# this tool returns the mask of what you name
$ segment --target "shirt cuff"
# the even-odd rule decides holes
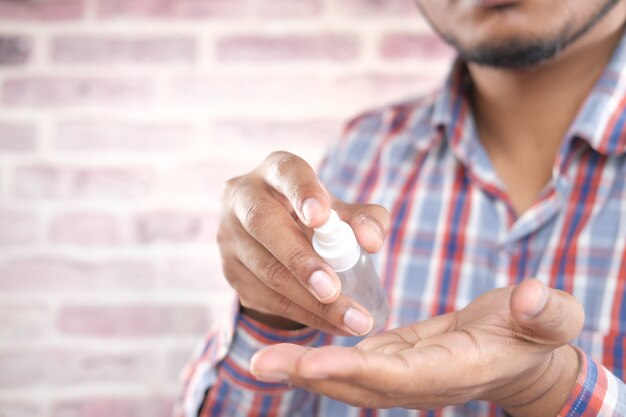
[[[617,401],[617,387],[611,380],[614,376],[607,371],[604,367],[598,365],[584,352],[576,347],[581,362],[581,366],[577,380],[564,406],[557,417],[586,417],[613,416]]]
[[[307,327],[294,330],[285,330],[273,328],[254,319],[244,313],[239,313],[236,328],[251,338],[250,342],[260,349],[274,344],[281,343],[306,344],[311,342],[321,332],[316,329]]]
[[[268,390],[272,391],[289,388],[288,384],[282,384],[263,382],[258,380],[251,374],[249,369],[252,356],[261,349],[279,343],[291,343],[306,346],[318,346],[324,343],[325,335],[317,329],[307,328],[295,330],[281,330],[270,327],[244,314],[239,313],[236,320],[234,337],[230,351],[221,364],[220,375],[234,384],[255,390]]]

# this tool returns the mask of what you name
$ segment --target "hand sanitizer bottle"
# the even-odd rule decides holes
[[[374,320],[372,333],[383,327],[387,320],[389,312],[389,308],[382,284],[367,252],[361,248],[351,227],[346,223],[340,220],[338,214],[332,209],[326,223],[315,229],[312,241],[314,249],[336,272],[342,284],[342,293],[356,301],[370,312]]]

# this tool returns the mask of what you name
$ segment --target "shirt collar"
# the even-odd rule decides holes
[[[579,138],[587,143],[596,151],[607,156],[616,156],[626,153],[626,34],[620,41],[609,63],[601,76],[586,99],[580,111],[571,126],[565,139]],[[461,127],[468,122],[467,117],[471,117],[471,112],[467,97],[467,88],[470,81],[465,63],[458,58],[453,65],[445,83],[435,100],[433,111],[433,125],[446,131],[449,140],[454,131],[465,130]],[[460,135],[458,139],[469,139],[472,135]],[[472,120],[469,125],[474,125]]]
[[[614,52],[612,58],[583,105],[570,130],[570,136],[579,138],[589,143],[591,147],[601,154],[608,156],[616,156],[626,153],[626,35],[623,35]]]
[[[454,62],[446,80],[443,86],[435,100],[432,120],[434,126],[441,128],[449,128],[454,126],[458,121],[455,115],[458,115],[461,106],[466,105],[465,98],[465,85],[464,81],[467,76],[467,70],[464,62],[457,58]]]

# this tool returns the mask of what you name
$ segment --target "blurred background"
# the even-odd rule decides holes
[[[215,240],[222,182],[252,169],[272,150],[282,149],[297,153],[316,166],[327,142],[339,134],[343,122],[360,111],[431,90],[444,76],[452,54],[429,30],[411,0],[0,0],[0,417],[167,417],[178,392],[178,375],[188,355],[212,323],[224,315],[232,297],[222,277]]]

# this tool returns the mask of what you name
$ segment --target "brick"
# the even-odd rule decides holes
[[[155,287],[156,271],[152,264],[144,261],[124,260],[115,260],[92,262],[61,257],[40,256],[9,260],[0,263],[0,291],[5,292],[41,293],[45,294],[56,293],[90,292],[94,291],[103,292],[119,291],[132,292],[144,292]]]
[[[137,397],[127,397],[121,392],[120,396],[112,397],[97,397],[68,401],[59,402],[52,407],[51,417],[170,417],[174,401],[171,397],[163,396]]]
[[[200,212],[193,213],[202,219],[204,229],[197,234],[198,237],[208,238],[212,242],[214,242],[219,213],[214,206],[219,200],[221,192],[226,181],[231,178],[241,175],[255,168],[260,162],[264,155],[258,155],[251,161],[244,160],[247,153],[252,151],[248,149],[235,149],[224,146],[224,142],[220,142],[219,138],[211,138],[207,142],[216,145],[211,145],[215,150],[213,156],[191,163],[174,165],[170,169],[164,170],[163,174],[159,181],[159,194],[172,195],[204,196],[211,200],[213,206],[205,208]],[[226,151],[220,155],[217,150],[218,146]],[[233,152],[236,152],[237,158],[233,158]]]
[[[56,325],[61,333],[74,335],[100,337],[114,337],[133,338],[152,337],[172,335],[200,335],[208,329],[208,314],[206,308],[197,306],[181,305],[162,306],[154,305],[105,305],[101,306],[85,305],[66,305],[61,308]]]
[[[206,256],[199,258],[190,257],[169,259],[164,265],[162,274],[165,278],[165,285],[170,289],[175,290],[200,291],[208,293],[224,293],[230,288],[223,276],[221,265],[221,260],[216,246],[212,250],[208,250]]]
[[[38,238],[39,217],[33,212],[29,210],[25,210],[6,208],[0,208],[0,246],[6,246],[27,245],[35,243]]]
[[[342,14],[353,17],[359,16],[363,16],[379,18],[384,17],[394,17],[409,18],[413,19],[421,17],[414,0],[343,0],[337,2],[338,8]]]
[[[146,212],[139,214],[134,221],[134,229],[136,240],[140,243],[162,243],[166,242],[173,243],[198,242],[204,236],[207,218],[206,214],[199,212],[191,212],[179,210],[153,210],[155,211]]]
[[[0,342],[7,341],[24,340],[41,339],[45,334],[49,327],[48,319],[51,315],[50,309],[43,305],[11,302],[4,302],[0,307]]]
[[[371,73],[339,77],[334,81],[337,87],[336,100],[351,105],[357,112],[377,107],[382,104],[396,102],[418,97],[438,86],[445,72],[436,72],[432,74],[401,74]]]
[[[167,367],[168,371],[167,376],[169,380],[176,381],[180,380],[186,365],[191,358],[193,353],[194,346],[190,346],[186,349],[179,349],[169,352],[167,356]]]
[[[47,21],[79,19],[82,15],[84,10],[84,0],[60,0],[48,1],[0,0],[0,21],[4,20],[11,22],[17,20],[26,20]]]
[[[191,76],[172,79],[168,88],[168,99],[175,103],[219,109],[229,105],[245,114],[245,110],[252,112],[261,107],[265,109],[269,107],[277,114],[300,112],[306,114],[322,111],[339,118],[343,117],[347,118],[361,111],[380,106],[386,103],[418,96],[436,87],[446,71],[443,66],[432,69],[432,73],[424,74],[390,73],[378,72],[343,75],[333,78],[312,74],[252,76],[231,76],[195,77]]]
[[[109,105],[121,105],[140,104],[144,105],[151,100],[153,95],[152,84],[146,79],[131,79],[93,78],[79,77],[75,78],[42,76],[34,76],[32,77],[17,77],[7,78],[4,82],[2,92],[2,101],[5,105],[20,107],[26,106],[33,107],[45,107],[47,111],[57,107],[70,106]]]
[[[256,62],[279,61],[352,61],[358,56],[360,44],[356,36],[348,35],[333,34],[317,35],[293,35],[270,36],[254,35],[226,37],[217,41],[216,47],[217,59],[228,62]]]
[[[242,76],[221,75],[217,76],[186,76],[172,79],[168,89],[168,99],[173,102],[189,106],[195,104],[203,108],[208,106],[219,109],[229,104],[235,108],[247,108],[251,110],[263,106],[278,106],[291,110],[301,107],[305,108],[324,99],[324,93],[330,89],[328,85],[333,83],[327,80],[322,80],[318,75],[304,76],[285,75],[281,76]]]
[[[49,348],[38,350],[31,350],[9,351],[0,352],[0,387],[39,386],[46,386],[61,385],[65,387],[72,385],[83,385],[87,383],[142,383],[154,379],[157,365],[155,356],[149,352],[101,352],[53,348]]]
[[[454,50],[435,35],[430,33],[424,34],[398,33],[385,35],[380,46],[380,52],[381,56],[387,59],[410,59],[431,60],[435,59],[450,60],[454,55]]]
[[[123,63],[152,64],[166,65],[175,64],[189,64],[196,61],[197,53],[195,38],[185,37],[136,38],[116,36],[95,36],[82,34],[58,36],[52,38],[50,42],[50,58],[52,62],[59,63],[108,65]]]
[[[257,0],[255,1],[250,1],[253,14],[261,17],[284,18],[314,17],[319,16],[324,12],[324,4],[322,0]]]
[[[16,168],[13,185],[15,194],[25,198],[92,198],[119,199],[138,198],[147,195],[153,187],[154,175],[151,169],[140,167],[118,167],[114,166],[102,167],[74,167],[63,165],[41,164],[23,166]]]
[[[107,119],[92,119],[90,120],[66,120],[56,124],[54,130],[54,145],[56,149],[77,152],[107,152],[112,151],[149,152],[168,152],[187,149],[191,145],[193,136],[193,129],[190,124],[183,122],[137,122]]]
[[[0,417],[44,417],[44,412],[40,403],[39,404],[35,398],[32,403],[20,401],[13,401],[5,399],[0,399]]]
[[[59,244],[66,244],[83,246],[102,245],[113,245],[121,243],[121,238],[120,225],[117,217],[109,213],[95,212],[75,212],[61,214],[54,217],[50,220],[49,236],[51,242]]]
[[[184,18],[196,19],[205,18],[218,18],[243,16],[247,11],[249,0],[99,0],[97,4],[97,13],[98,17],[107,19],[116,18],[167,18],[171,19]]]
[[[291,120],[272,119],[226,118],[214,121],[210,128],[210,139],[227,142],[232,146],[244,149],[255,149],[262,155],[278,149],[292,151],[298,155],[300,150],[312,147],[321,147],[332,138],[337,137],[340,133],[344,121],[327,119]]]
[[[32,47],[32,43],[31,39],[21,36],[14,36],[0,35],[0,65],[18,65],[26,63],[30,58]]]
[[[37,145],[35,124],[23,122],[0,121],[0,153],[10,152],[12,153],[17,152],[21,153],[34,151]]]

